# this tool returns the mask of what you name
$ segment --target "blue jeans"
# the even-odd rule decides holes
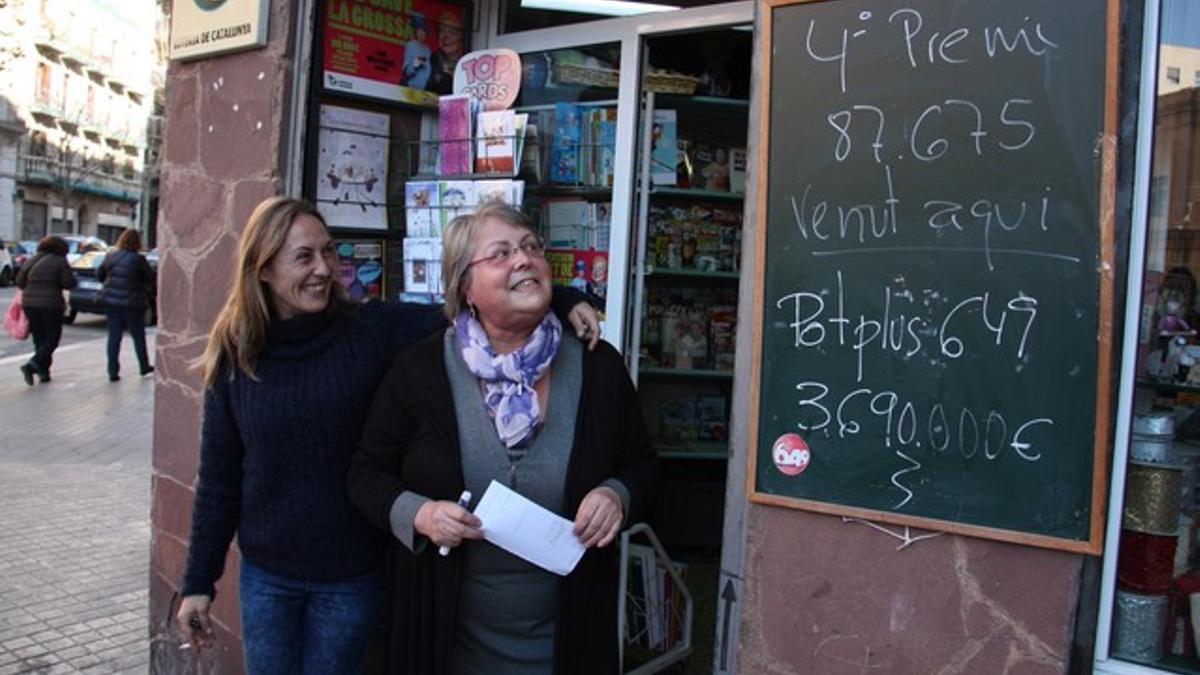
[[[107,366],[109,377],[119,376],[119,360],[120,346],[123,334],[127,329],[132,338],[141,373],[145,374],[150,366],[145,339],[144,308],[124,307],[108,307],[106,312],[108,333],[107,346]]]
[[[323,675],[360,672],[367,647],[377,631],[379,610],[385,595],[378,573],[342,582],[304,582],[274,575],[242,560],[240,577],[241,616],[245,665],[248,675],[287,674]]]

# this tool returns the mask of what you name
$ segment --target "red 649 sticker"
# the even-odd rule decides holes
[[[803,472],[809,464],[811,457],[809,446],[798,434],[788,433],[779,437],[772,446],[772,458],[777,469],[784,474],[790,476],[796,476]]]

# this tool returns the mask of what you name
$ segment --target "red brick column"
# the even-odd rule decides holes
[[[165,145],[161,177],[159,317],[153,447],[153,489],[150,588],[152,671],[158,673],[183,673],[194,656],[166,638],[173,635],[173,603],[185,565],[198,458],[203,389],[199,373],[189,363],[202,353],[210,329],[230,287],[240,233],[251,210],[262,199],[280,193],[292,113],[289,106],[295,61],[292,49],[295,9],[289,0],[272,0],[268,47],[186,63],[173,62],[168,70]],[[199,657],[200,668],[187,672],[234,673],[242,672],[237,593],[237,552],[232,549],[214,608],[218,647]]]

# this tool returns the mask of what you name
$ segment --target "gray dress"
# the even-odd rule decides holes
[[[472,541],[462,544],[462,582],[457,610],[458,628],[450,672],[456,675],[504,673],[508,675],[547,675],[553,671],[554,636],[559,577],[510,554],[485,541]],[[575,339],[563,338],[553,364],[547,420],[530,446],[510,451],[499,441],[492,418],[487,411],[478,379],[466,368],[452,332],[447,332],[444,351],[457,417],[465,488],[471,491],[473,508],[493,478],[546,508],[570,519],[574,514],[563,514],[565,476],[572,447],[582,379],[582,345]]]

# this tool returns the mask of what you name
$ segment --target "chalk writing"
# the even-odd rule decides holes
[[[1099,294],[1099,163],[1094,151],[1103,120],[1105,12],[1101,2],[1065,7],[1055,3],[909,0],[841,0],[774,7],[768,106],[765,263],[762,298],[762,354],[756,491],[1072,537],[1086,536],[1092,479]],[[775,443],[786,436],[804,439],[803,451]]]

